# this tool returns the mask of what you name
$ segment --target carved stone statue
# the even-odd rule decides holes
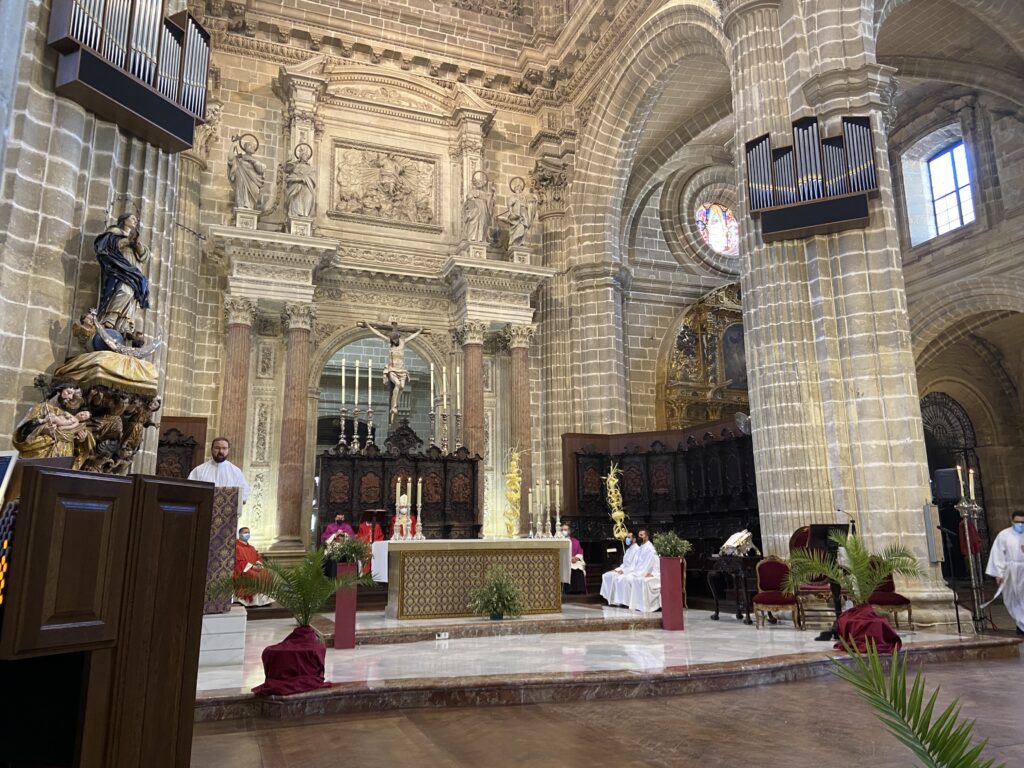
[[[95,444],[95,439],[85,424],[90,418],[90,412],[77,410],[82,406],[82,394],[77,381],[67,378],[57,378],[50,384],[43,402],[34,406],[17,426],[12,437],[12,443],[23,459],[66,457],[75,456],[73,468],[80,468]]]
[[[462,205],[462,235],[464,240],[471,242],[488,242],[493,219],[495,190],[486,173],[477,170],[472,177],[472,189]]]
[[[359,322],[357,326],[362,327],[389,343],[389,353],[388,362],[383,371],[383,379],[385,383],[390,385],[390,396],[389,423],[393,422],[398,410],[399,396],[409,381],[409,373],[404,363],[404,354],[406,343],[414,339],[422,333],[424,329],[417,329],[403,338],[396,323],[392,323],[386,335],[369,323]]]
[[[307,143],[300,143],[295,148],[294,153],[295,159],[288,162],[284,165],[289,218],[307,218],[313,215],[316,199],[316,189],[317,183],[314,169],[309,162],[312,155],[312,149]]]
[[[509,224],[509,248],[523,245],[536,215],[537,201],[536,195],[526,191],[525,179],[517,176],[511,179],[509,186],[512,193],[506,213],[501,217]]]
[[[137,310],[149,308],[149,285],[139,266],[147,261],[150,255],[149,249],[139,242],[138,220],[135,214],[127,213],[119,217],[116,224],[108,227],[105,232],[96,238],[94,244],[96,255],[101,268],[101,286],[97,313],[100,325],[117,330],[126,338],[135,334],[135,314]]]
[[[258,140],[251,134],[233,135],[232,155],[228,162],[228,177],[233,186],[236,207],[251,210],[258,210],[265,179],[265,165],[254,158],[259,146]]]

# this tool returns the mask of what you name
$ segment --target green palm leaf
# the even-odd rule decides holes
[[[961,720],[959,700],[954,700],[933,720],[939,689],[933,691],[926,702],[923,675],[918,671],[908,693],[907,684],[907,656],[900,653],[893,654],[888,679],[874,643],[869,643],[867,652],[863,654],[843,641],[851,660],[848,666],[836,658],[834,671],[836,675],[852,684],[862,698],[870,704],[891,734],[912,751],[924,768],[993,768],[994,759],[983,760],[982,755],[988,739],[972,746],[974,720]],[[1006,768],[1004,763],[997,768]]]

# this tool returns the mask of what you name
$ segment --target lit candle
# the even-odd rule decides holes
[[[969,484],[970,494],[969,498],[973,501],[975,500],[975,470],[970,468],[969,473]]]
[[[416,506],[418,514],[420,512],[422,505],[422,478],[418,478],[417,481]]]
[[[962,471],[962,467],[958,464],[956,467],[958,477],[960,494],[962,498],[964,494],[964,484]]]
[[[528,511],[531,518],[532,518],[534,513],[533,496],[533,489],[528,489]]]
[[[560,481],[556,479],[555,486],[555,504],[556,510],[561,510],[561,492]]]
[[[346,383],[346,362],[345,358],[342,358],[341,365],[341,403],[342,407],[345,407]]]
[[[430,367],[430,407],[432,411],[435,405],[435,387],[434,368],[434,364],[435,363],[431,362]]]
[[[456,365],[455,376],[455,406],[456,412],[461,412],[461,367]]]
[[[367,406],[372,408],[372,360],[367,360]]]
[[[550,511],[551,507],[551,485],[550,480],[545,480],[545,508]]]
[[[358,409],[359,399],[359,394],[360,362],[357,358],[355,362],[354,382],[354,408]]]

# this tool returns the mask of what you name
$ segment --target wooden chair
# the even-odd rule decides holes
[[[907,620],[910,630],[914,629],[912,613],[912,605],[910,600],[897,592],[891,575],[869,596],[868,603],[877,611],[887,615],[892,621],[895,628],[899,630],[899,613],[907,612]]]
[[[802,609],[795,595],[786,594],[782,589],[790,568],[787,563],[774,557],[767,557],[756,565],[757,593],[752,600],[755,617],[756,627],[760,628],[767,617],[769,622],[776,623],[771,614],[787,611],[791,613],[795,626],[802,629],[803,625]]]

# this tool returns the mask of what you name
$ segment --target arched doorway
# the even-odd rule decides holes
[[[397,423],[388,425],[390,390],[383,380],[382,372],[388,357],[388,345],[384,340],[369,336],[350,341],[334,352],[323,367],[319,381],[319,395],[317,411],[316,444],[317,454],[335,447],[340,437],[340,415],[342,407],[347,408],[346,439],[351,440],[355,432],[364,439],[369,429],[368,408],[373,409],[373,436],[378,446],[382,447],[389,433],[403,418],[407,418],[410,426],[423,441],[424,450],[430,443],[430,362],[412,345],[406,346],[404,360],[410,378],[399,399]],[[345,364],[345,403],[342,402],[342,360]],[[357,361],[359,365],[358,406],[356,400],[355,368]],[[359,407],[358,423],[354,418],[354,410]],[[368,387],[368,364],[372,378]]]
[[[977,454],[977,440],[974,427],[966,410],[956,399],[943,392],[932,392],[922,397],[921,408],[929,473],[932,478],[936,470],[961,466],[966,476],[969,469],[974,469],[976,478],[975,490],[978,503],[985,508],[983,476]],[[957,540],[950,532],[959,531],[960,516],[952,501],[940,501],[938,505],[940,521],[948,546],[946,551],[948,559],[943,565],[944,575],[959,578],[967,574],[966,560],[961,555]],[[985,553],[988,548],[989,539],[987,523],[983,514],[977,522]]]

